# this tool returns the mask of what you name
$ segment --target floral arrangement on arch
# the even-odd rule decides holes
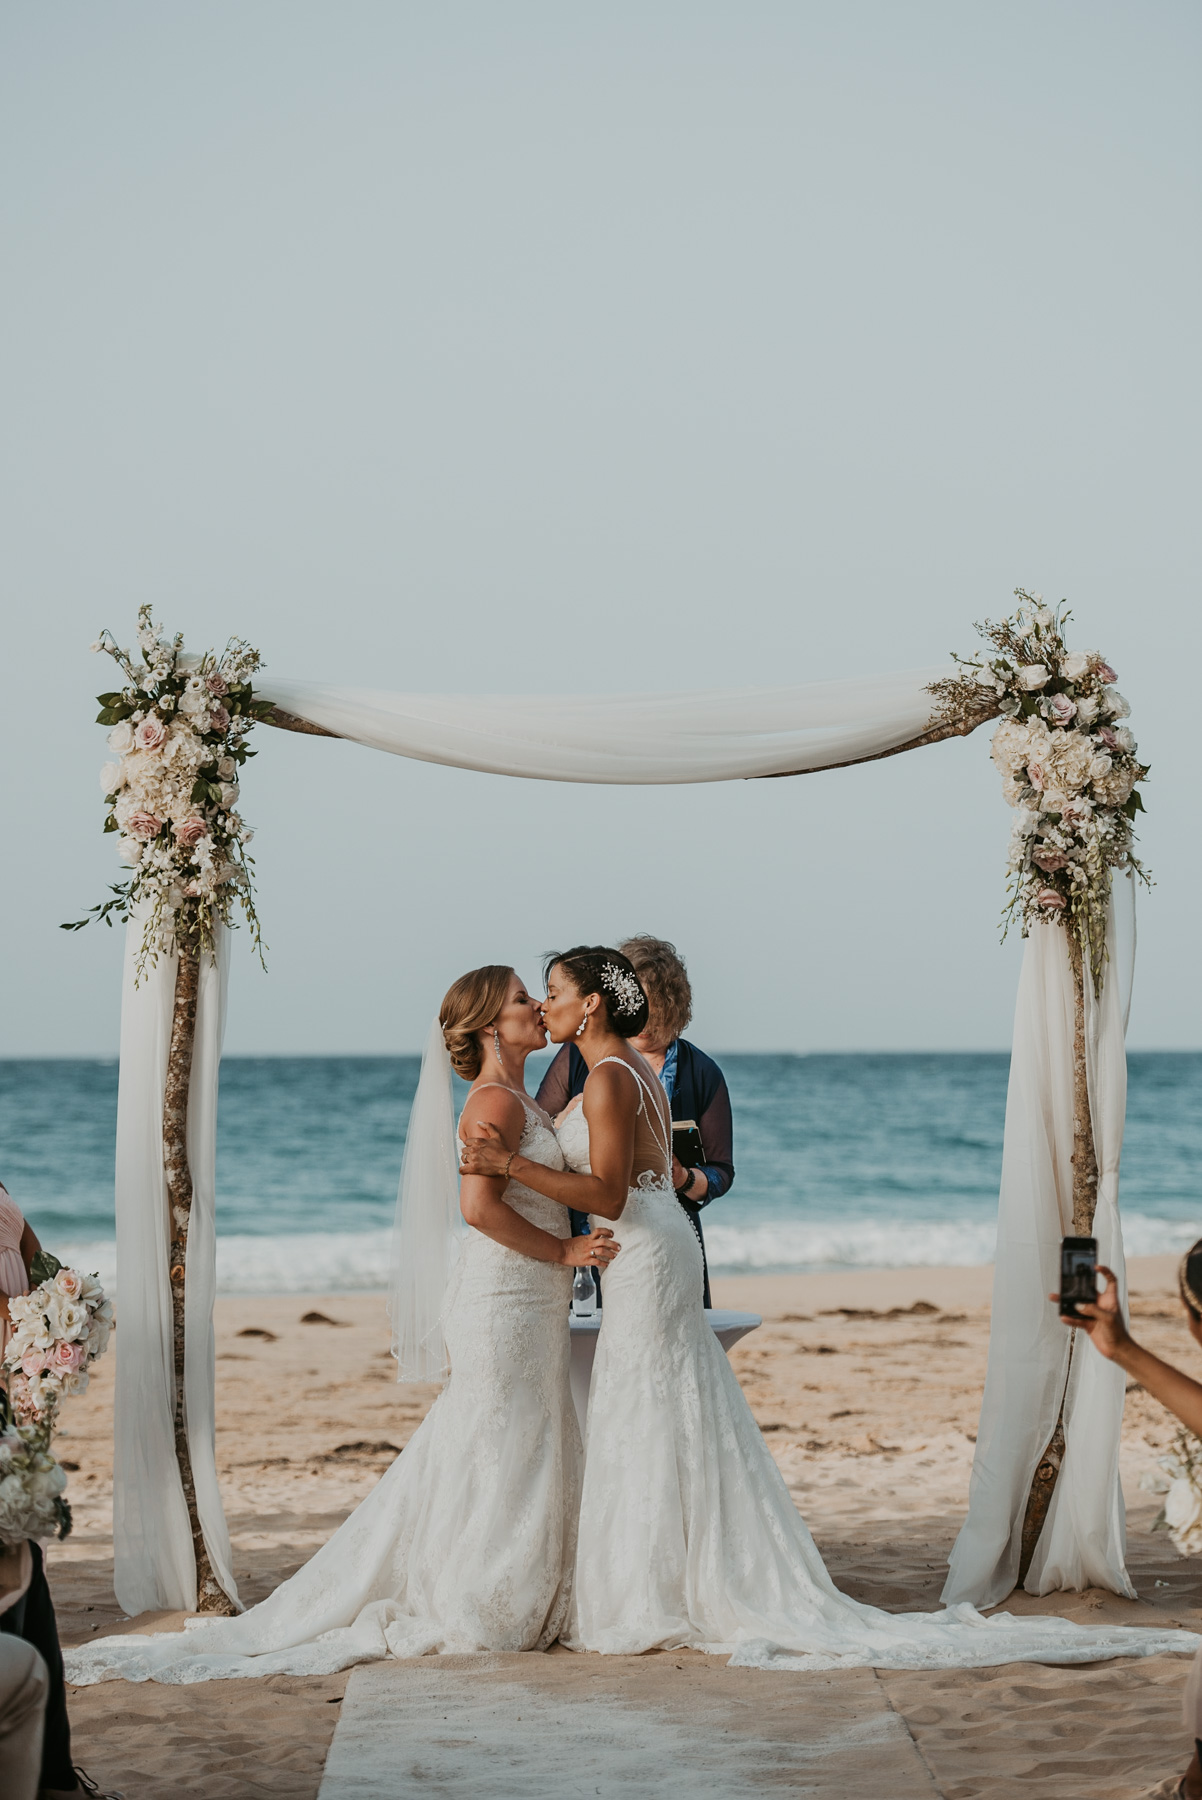
[[[242,907],[261,958],[261,936],[250,883],[251,860],[245,851],[253,835],[238,812],[240,768],[252,754],[245,742],[255,720],[270,711],[268,703],[256,701],[250,677],[261,664],[259,652],[240,640],[232,640],[222,652],[184,653],[182,634],[169,641],[153,621],[150,605],[138,611],[138,661],[105,630],[91,650],[111,654],[126,678],[124,688],[100,695],[98,722],[111,727],[107,741],[112,757],[100,773],[107,809],[104,831],[116,833],[119,854],[132,871],[127,881],[112,888],[113,897],[62,928],[75,931],[95,918],[138,918],[144,923],[137,976],[177,944],[197,955],[212,951],[216,922],[230,923],[235,901]]]
[[[1139,1488],[1164,1496],[1164,1507],[1153,1525],[1152,1530],[1166,1530],[1181,1557],[1202,1555],[1202,1442],[1183,1427],[1176,1432],[1171,1452],[1159,1459],[1157,1469],[1146,1471],[1140,1479]]]
[[[106,1350],[113,1322],[113,1308],[97,1278],[63,1266],[54,1256],[39,1251],[31,1270],[39,1284],[27,1295],[10,1297],[9,1311],[12,1333],[3,1362],[11,1420],[0,1417],[0,1543],[16,1543],[28,1538],[66,1537],[71,1529],[71,1511],[64,1495],[67,1476],[51,1450],[58,1408],[64,1396],[81,1394],[88,1388],[90,1365]]]
[[[977,626],[996,653],[973,659],[954,657],[962,673],[931,686],[940,704],[937,722],[979,723],[983,717],[1002,715],[992,740],[991,755],[1003,778],[1003,795],[1016,813],[1011,835],[1006,925],[1017,915],[1024,934],[1038,920],[1065,921],[1078,940],[1097,992],[1101,988],[1106,957],[1106,916],[1114,869],[1130,869],[1147,883],[1147,874],[1133,851],[1135,814],[1145,809],[1137,786],[1150,772],[1138,759],[1135,738],[1125,722],[1130,708],[1116,687],[1117,674],[1097,651],[1070,651],[1063,636],[1069,609],[1044,607],[1042,596],[1015,589],[1021,605],[1013,617]]]

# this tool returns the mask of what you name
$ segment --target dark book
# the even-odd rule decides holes
[[[673,1121],[673,1151],[678,1161],[686,1168],[695,1168],[705,1163],[706,1158],[699,1128],[694,1120]]]

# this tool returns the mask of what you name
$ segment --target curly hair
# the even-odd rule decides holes
[[[649,1002],[651,1024],[671,1040],[683,1034],[692,1017],[692,991],[684,960],[673,944],[649,934],[640,934],[622,941],[618,948],[630,962]]]
[[[648,1003],[639,978],[628,958],[621,952],[606,946],[578,946],[565,952],[548,954],[544,960],[544,978],[557,966],[561,969],[582,997],[595,993],[599,996],[609,1028],[621,1038],[637,1037],[646,1027],[648,1016]],[[623,985],[629,990],[633,983],[633,992],[622,993]]]
[[[514,970],[508,965],[487,965],[463,975],[452,984],[441,1005],[439,1019],[448,1053],[454,1070],[465,1080],[472,1081],[479,1075],[482,1065],[482,1051],[475,1034],[493,1023],[504,1006]]]

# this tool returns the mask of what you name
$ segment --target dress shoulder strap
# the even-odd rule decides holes
[[[548,1117],[528,1097],[511,1088],[508,1084],[497,1082],[479,1083],[472,1091],[479,1092],[486,1088],[497,1088],[512,1094],[522,1105],[528,1117],[533,1117],[538,1123],[544,1123]]]
[[[671,1156],[671,1142],[670,1131],[666,1134],[659,1105],[644,1078],[634,1067],[623,1058],[615,1055],[600,1058],[594,1066],[594,1070],[606,1063],[617,1064],[627,1069],[640,1088],[639,1111],[648,1112],[646,1102],[649,1096],[652,1100],[650,1111],[654,1115],[656,1124],[656,1134],[666,1155]]]

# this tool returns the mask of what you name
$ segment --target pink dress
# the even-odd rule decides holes
[[[23,1295],[29,1291],[27,1274],[20,1252],[20,1245],[25,1226],[25,1220],[19,1208],[4,1189],[0,1186],[0,1293],[10,1296]],[[10,1333],[8,1322],[0,1319],[0,1358],[4,1353]]]

